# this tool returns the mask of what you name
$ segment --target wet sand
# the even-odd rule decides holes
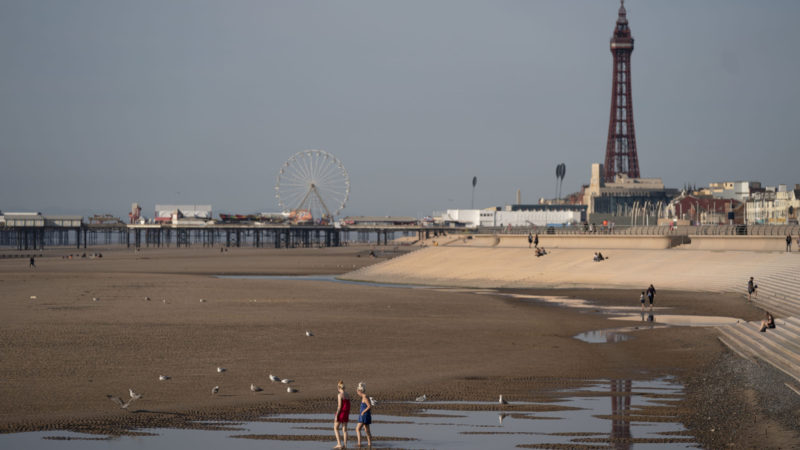
[[[0,259],[0,307],[2,311],[0,377],[0,432],[53,429],[67,429],[101,433],[122,433],[141,426],[192,426],[190,420],[252,418],[265,413],[335,409],[335,382],[342,378],[353,392],[357,381],[365,380],[374,397],[408,401],[424,393],[431,399],[493,401],[499,394],[522,401],[535,399],[537,391],[583,379],[643,379],[673,374],[686,382],[685,423],[706,447],[727,440],[740,446],[787,445],[797,435],[759,407],[757,386],[732,386],[728,376],[710,377],[711,370],[751,363],[738,360],[720,344],[712,328],[670,327],[636,332],[630,341],[608,344],[589,344],[573,338],[579,332],[632,325],[627,321],[610,321],[605,315],[494,295],[459,290],[403,289],[301,280],[219,279],[216,274],[302,275],[344,273],[385,259],[368,257],[368,248],[270,250],[266,249],[196,249],[104,250],[102,259],[61,259],[72,250],[48,250],[37,261],[37,269],[28,269],[27,259]],[[670,308],[669,314],[720,315],[755,320],[763,314],[736,295],[659,291],[656,305]],[[638,306],[638,289],[605,290],[527,290],[515,292],[591,299],[600,306]],[[709,391],[722,387],[730,401],[718,404],[714,425],[705,420]],[[126,396],[129,387],[145,395],[126,412],[109,401],[105,395]],[[268,373],[294,379],[298,393],[286,393],[286,385],[269,382]],[[265,389],[261,392],[250,392],[251,382]],[[211,387],[219,385],[220,393],[212,396]],[[159,374],[172,377],[167,381],[158,381]],[[764,437],[764,425],[773,430]]]

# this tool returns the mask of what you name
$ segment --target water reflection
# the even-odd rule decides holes
[[[618,444],[615,448],[624,449],[629,449],[633,446],[630,444],[632,436],[630,425],[631,397],[632,397],[632,380],[611,380],[610,384],[611,390],[612,417],[611,436],[612,441]]]
[[[376,406],[372,430],[375,447],[385,448],[436,449],[538,447],[607,447],[624,449],[696,447],[695,439],[685,436],[685,428],[679,423],[670,421],[677,415],[663,409],[676,407],[673,402],[665,403],[663,399],[673,400],[682,396],[682,387],[667,378],[649,381],[625,380],[598,380],[573,389],[544,392],[550,401],[534,402],[512,401],[502,406],[494,402],[427,402],[423,404],[385,401],[387,410],[407,412],[398,415],[381,412],[381,405]],[[66,432],[23,433],[0,435],[0,448],[77,449],[130,450],[145,448],[192,448],[196,450],[223,448],[227,450],[275,448],[313,449],[335,444],[329,414],[282,414],[243,423],[214,422],[215,428],[203,430],[148,429],[136,431],[156,433],[152,436],[126,436],[105,440],[100,436]],[[647,415],[648,407],[657,407],[653,414]],[[354,435],[352,423],[349,430],[351,439]]]

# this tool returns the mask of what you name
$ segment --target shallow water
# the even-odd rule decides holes
[[[406,416],[382,415],[380,402],[374,409],[372,430],[375,446],[414,449],[512,448],[518,445],[574,446],[589,445],[628,449],[666,448],[670,449],[696,447],[695,439],[686,434],[683,425],[674,421],[673,402],[682,397],[682,387],[667,378],[649,381],[607,380],[590,383],[581,388],[559,391],[555,402],[539,403],[514,402],[512,398],[508,407],[492,402],[426,402],[412,405],[421,407],[418,415]],[[266,448],[309,449],[328,448],[336,444],[332,431],[331,414],[288,414],[263,417],[262,421],[244,422],[217,422],[213,423],[233,428],[222,431],[159,429],[136,430],[157,434],[153,436],[137,436],[107,437],[55,431],[0,435],[0,448],[65,449],[109,449],[113,450],[190,448],[200,450],[224,448],[228,450]],[[648,414],[647,406],[666,408],[657,415]],[[349,448],[355,447],[354,425],[351,421]],[[536,412],[543,406],[565,408],[554,412]],[[468,411],[462,410],[466,403],[471,406]]]

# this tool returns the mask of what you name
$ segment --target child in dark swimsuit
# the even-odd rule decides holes
[[[358,440],[358,446],[361,447],[361,429],[364,428],[367,440],[367,445],[371,447],[371,434],[370,430],[371,418],[371,411],[372,405],[370,400],[365,391],[365,384],[363,381],[358,384],[357,392],[361,397],[360,411],[358,423],[356,427],[356,431]]]
[[[347,444],[347,432],[346,430],[349,419],[350,407],[350,401],[349,396],[345,391],[345,385],[341,379],[338,383],[337,409],[335,417],[334,428],[337,444],[336,449],[346,448]],[[343,443],[340,439],[339,428],[341,426],[343,438]]]

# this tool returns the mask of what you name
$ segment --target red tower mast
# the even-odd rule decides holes
[[[622,0],[614,33],[610,41],[610,49],[613,56],[613,72],[611,105],[609,127],[604,168],[605,172],[604,177],[605,181],[609,182],[613,181],[616,175],[621,173],[633,178],[640,178],[632,105],[630,65],[630,58],[634,45],[634,40],[631,36],[624,6],[624,0]]]

